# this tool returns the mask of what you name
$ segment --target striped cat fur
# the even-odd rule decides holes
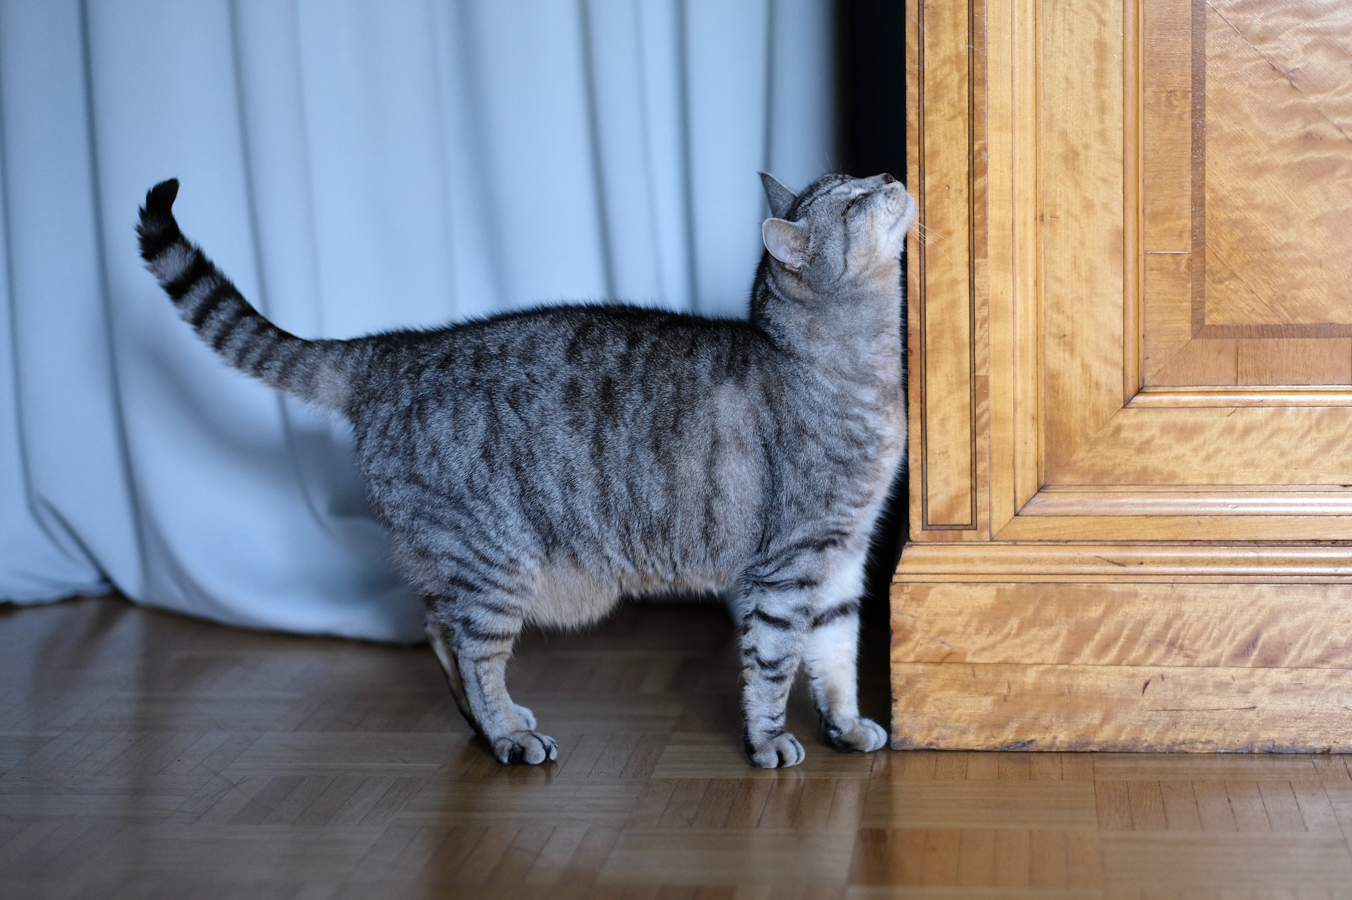
[[[753,285],[749,321],[715,319],[619,305],[555,305],[431,330],[394,331],[345,340],[306,340],[287,333],[260,315],[197,246],[185,239],[171,211],[179,183],[167,180],[149,191],[138,225],[142,255],[182,317],[230,366],[352,421],[358,462],[374,508],[390,529],[394,559],[426,602],[426,630],[458,708],[503,763],[539,763],[557,758],[557,743],[539,731],[533,711],[512,702],[503,677],[523,625],[576,627],[601,619],[622,597],[716,592],[727,598],[740,624],[745,749],[753,766],[772,767],[799,764],[804,748],[785,728],[785,703],[797,672],[804,670],[828,745],[839,751],[872,751],[885,744],[885,730],[859,715],[856,698],[858,611],[870,535],[906,444],[900,309],[900,254],[916,203],[890,174],[864,179],[827,175],[797,195],[771,176],[762,175],[773,216],[762,224],[764,254]]]

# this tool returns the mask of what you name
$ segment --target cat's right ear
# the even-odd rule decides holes
[[[807,259],[808,243],[808,229],[804,224],[790,222],[780,218],[770,218],[763,221],[762,232],[764,245],[772,256],[791,270],[797,271]]]
[[[775,218],[784,218],[797,198],[796,194],[771,174],[764,172],[759,173],[762,181],[771,213]]]

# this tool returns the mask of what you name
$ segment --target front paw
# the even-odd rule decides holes
[[[887,740],[887,732],[880,726],[868,718],[859,718],[851,725],[844,727],[831,724],[823,724],[823,740],[831,747],[839,752],[869,752],[879,749],[885,745]]]
[[[521,730],[493,740],[493,750],[499,761],[505,764],[523,764],[536,765],[548,760],[556,760],[558,753],[558,744],[552,737],[529,730]]]
[[[801,763],[805,757],[805,751],[795,736],[787,732],[780,732],[757,743],[747,742],[747,753],[752,765],[761,768],[775,768],[791,766]]]
[[[534,730],[537,725],[537,720],[532,710],[526,707],[513,703],[515,710],[521,718],[526,730]]]

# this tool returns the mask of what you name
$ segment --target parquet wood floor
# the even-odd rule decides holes
[[[740,756],[732,629],[717,607],[631,607],[589,634],[527,636],[510,675],[513,690],[562,744],[558,762],[539,768],[501,768],[457,715],[429,650],[235,631],[106,599],[85,599],[39,608],[0,609],[0,897],[117,900],[409,898],[894,898],[1352,898],[1352,775],[1341,757],[892,753],[841,757],[815,742],[811,709],[796,699],[790,718],[810,753],[805,765],[780,772],[752,771]],[[863,676],[866,711],[886,715],[886,649],[874,643]]]

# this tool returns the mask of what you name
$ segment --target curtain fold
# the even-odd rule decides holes
[[[116,588],[135,600],[239,625],[400,641],[420,638],[421,606],[397,580],[355,474],[347,428],[228,369],[185,327],[139,261],[132,225],[147,188],[169,176],[181,179],[178,219],[256,305],[284,328],[305,336],[340,337],[405,326],[430,326],[551,301],[617,299],[717,315],[744,315],[765,211],[756,172],[766,167],[797,188],[831,167],[830,9],[824,0],[653,0],[494,0],[374,2],[343,0],[135,0],[0,0],[0,597],[26,603]]]

